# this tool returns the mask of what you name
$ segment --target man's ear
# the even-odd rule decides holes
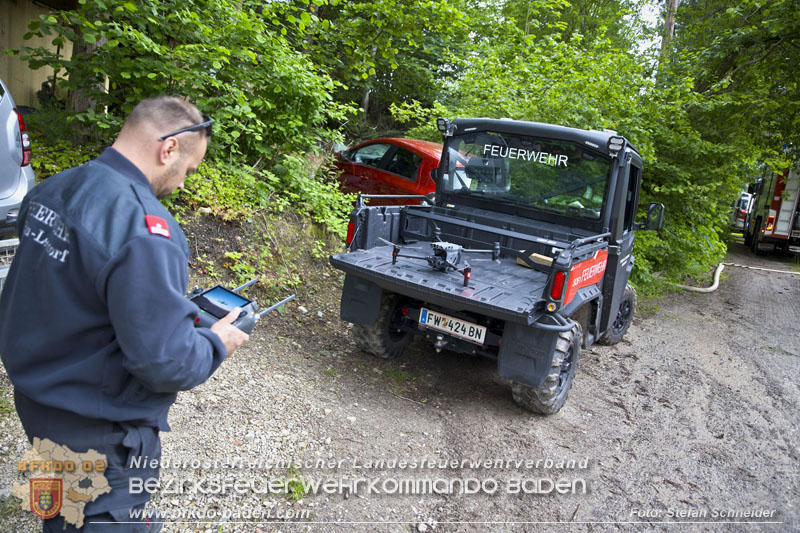
[[[161,142],[158,154],[160,164],[168,164],[179,155],[179,141],[174,137],[169,137]]]

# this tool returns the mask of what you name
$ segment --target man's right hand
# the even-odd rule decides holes
[[[238,318],[242,310],[237,307],[229,312],[227,315],[212,325],[209,329],[213,332],[217,334],[222,341],[226,348],[227,356],[230,356],[238,347],[249,339],[250,336],[231,324]]]

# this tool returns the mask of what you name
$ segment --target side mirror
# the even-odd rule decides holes
[[[639,230],[653,230],[657,231],[662,229],[665,210],[664,204],[660,203],[651,203],[648,208],[647,217],[644,223],[638,223],[634,224],[634,229]]]

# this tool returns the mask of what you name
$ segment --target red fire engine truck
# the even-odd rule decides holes
[[[757,254],[778,249],[800,253],[800,212],[798,205],[800,186],[800,173],[796,169],[779,173],[766,170],[761,178],[749,187],[749,192],[756,194],[752,209],[748,216],[744,231],[745,244],[751,247],[752,251]]]

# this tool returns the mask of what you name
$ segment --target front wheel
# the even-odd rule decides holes
[[[365,327],[354,324],[352,330],[355,343],[361,349],[379,358],[390,359],[401,356],[412,340],[414,334],[401,328],[404,318],[402,314],[398,295],[389,293],[383,295],[377,319],[371,327]]]
[[[636,310],[638,299],[635,288],[627,283],[620,305],[617,316],[611,326],[601,337],[598,342],[604,345],[614,345],[621,341],[631,324]]]
[[[575,323],[571,330],[559,333],[553,359],[549,373],[542,385],[535,388],[516,382],[512,383],[512,395],[515,402],[521,406],[536,413],[548,415],[556,413],[564,405],[576,373],[579,358],[581,350],[582,330],[580,324]]]

